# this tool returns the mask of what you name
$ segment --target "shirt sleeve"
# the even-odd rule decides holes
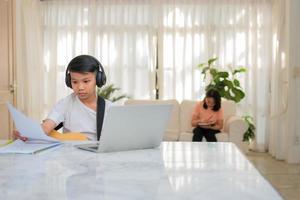
[[[67,99],[63,99],[61,100],[54,105],[54,106],[48,115],[46,119],[49,119],[55,122],[56,125],[61,124],[59,123],[64,122],[65,116],[66,108],[68,104],[68,103]]]

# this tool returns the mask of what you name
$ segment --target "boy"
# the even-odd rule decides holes
[[[86,135],[90,140],[97,140],[97,127],[96,123],[97,109],[97,100],[98,96],[96,93],[96,85],[100,88],[105,84],[106,78],[104,70],[100,62],[94,57],[87,55],[81,55],[72,59],[68,65],[66,72],[65,81],[67,86],[73,89],[73,93],[62,99],[54,106],[52,110],[42,124],[42,128],[47,135],[56,128],[61,123],[63,123],[63,132],[80,132]],[[25,141],[27,138],[20,135],[20,133],[16,131],[13,132],[14,137]],[[111,104],[111,102],[105,100],[105,112]]]

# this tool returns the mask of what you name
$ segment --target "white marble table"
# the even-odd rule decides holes
[[[85,151],[77,149],[70,143],[58,148],[32,155],[0,155],[0,199],[28,199],[32,200],[63,199],[93,199],[126,199],[130,200],[139,199],[143,200],[152,199],[186,199],[231,199],[256,199],[283,199],[259,173],[238,149],[232,143],[202,143],[180,142],[164,142],[159,149],[145,150],[100,154]]]

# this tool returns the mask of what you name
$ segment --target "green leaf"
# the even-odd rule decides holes
[[[234,87],[232,82],[226,79],[222,82],[224,82],[224,84],[230,88],[233,88]]]
[[[202,63],[197,66],[200,68],[204,68],[202,67],[206,66],[206,63]]]
[[[246,68],[245,67],[241,67],[237,69],[236,68],[233,72],[226,70],[220,70],[217,68],[213,66],[214,62],[219,58],[215,57],[217,58],[212,58],[208,60],[207,64],[200,64],[199,66],[202,70],[202,74],[204,74],[204,80],[206,79],[207,71],[211,75],[211,79],[209,84],[208,85],[205,89],[207,91],[212,88],[217,90],[223,98],[237,102],[240,102],[245,96],[245,94],[243,90],[240,85],[240,81],[236,78],[234,78],[234,75],[238,73],[245,72],[246,72]]]
[[[221,71],[217,73],[218,75],[219,76],[225,78],[229,77],[229,73],[224,71]]]
[[[207,74],[206,73],[209,68],[210,67],[205,67],[203,68],[201,73],[203,74]]]
[[[241,101],[244,97],[245,95],[243,91],[235,87],[234,87],[230,89],[232,90],[231,91],[234,95],[233,94],[234,100],[236,103],[237,103]]]
[[[243,116],[243,118],[247,124],[248,125],[248,129],[246,131],[243,136],[243,141],[251,142],[249,141],[252,140],[255,138],[255,129],[256,129],[253,121],[253,117],[249,116]]]
[[[209,66],[219,58],[216,57],[214,58],[212,58],[208,60],[208,64]]]
[[[240,82],[236,79],[233,80],[235,86],[240,87]]]
[[[112,98],[112,102],[115,102],[124,98],[128,98],[128,96],[126,95],[120,95],[120,96]]]
[[[248,70],[246,68],[242,67],[238,69],[236,69],[233,71],[233,75],[237,74],[238,73],[245,72]]]
[[[210,68],[210,70],[209,71],[213,78],[215,77],[213,76],[216,76],[218,72],[219,71],[215,68]]]
[[[115,88],[113,84],[112,84],[105,86],[101,88],[98,88],[97,90],[97,94],[105,99],[107,99],[113,102],[117,101],[124,98],[129,98],[129,96],[125,95],[125,94],[114,97],[113,96],[116,91],[120,90],[120,88],[116,87]]]

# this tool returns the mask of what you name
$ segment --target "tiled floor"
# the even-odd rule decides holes
[[[289,200],[300,200],[300,164],[288,164],[285,162],[276,160],[266,153],[262,153],[248,152],[247,157],[254,165],[265,178],[272,184],[275,189],[277,189],[284,199]]]

